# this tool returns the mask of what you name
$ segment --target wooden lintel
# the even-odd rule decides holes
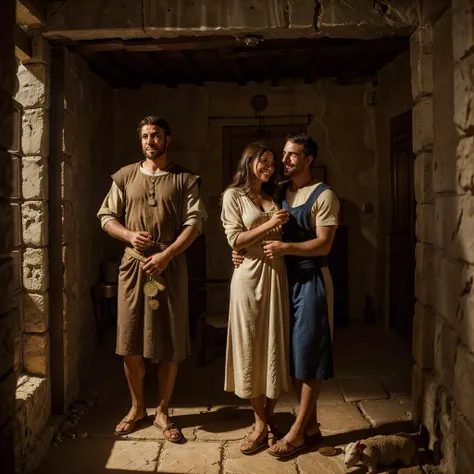
[[[95,51],[106,51],[123,50],[131,52],[175,51],[186,50],[198,50],[215,49],[230,46],[237,46],[238,44],[235,38],[229,39],[226,36],[225,39],[210,39],[198,37],[194,39],[187,39],[184,41],[181,39],[139,40],[84,41],[76,45],[82,50]]]
[[[201,72],[199,68],[191,54],[187,51],[180,51],[180,54],[188,66],[194,79],[194,80],[198,86],[202,86],[204,83]]]
[[[15,54],[18,59],[22,61],[28,60],[32,58],[32,50],[31,41],[26,32],[17,24],[15,26],[14,38],[15,42]]]
[[[16,0],[16,21],[29,28],[37,28],[46,23],[46,0]]]

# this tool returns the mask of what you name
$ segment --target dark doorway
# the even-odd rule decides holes
[[[266,143],[274,152],[276,157],[276,167],[280,180],[282,176],[282,151],[284,147],[286,135],[306,132],[306,125],[299,125],[264,126],[264,128],[252,127],[223,127],[223,185],[225,189],[230,181],[236,169],[237,164],[241,157],[243,149],[250,143],[257,141]]]
[[[415,258],[415,209],[414,186],[414,155],[412,149],[412,114],[411,110],[392,119],[391,124],[391,204],[390,259],[389,325],[403,334],[407,340],[411,342],[415,299],[414,288]]]

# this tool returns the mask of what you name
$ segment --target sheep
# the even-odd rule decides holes
[[[348,444],[344,450],[344,463],[347,469],[351,468],[360,461],[368,468],[367,474],[377,474],[377,466],[387,466],[399,460],[405,465],[409,465],[417,451],[416,447],[409,435],[400,433],[400,434],[385,436],[380,435]]]

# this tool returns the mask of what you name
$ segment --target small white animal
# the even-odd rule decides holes
[[[387,466],[399,460],[405,465],[410,464],[417,450],[415,445],[409,435],[395,434],[397,435],[382,436],[380,435],[348,444],[345,448],[344,462],[347,469],[351,468],[359,462],[362,462],[368,469],[367,474],[377,474],[377,466]]]

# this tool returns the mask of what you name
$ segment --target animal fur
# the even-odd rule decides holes
[[[354,443],[349,443],[344,450],[345,453],[344,460],[347,470],[361,461],[368,469],[367,474],[377,474],[377,466],[386,466],[394,463],[400,460],[404,465],[408,465],[412,462],[417,450],[415,444],[409,435],[401,434],[383,436],[379,435],[364,440],[360,440]]]

